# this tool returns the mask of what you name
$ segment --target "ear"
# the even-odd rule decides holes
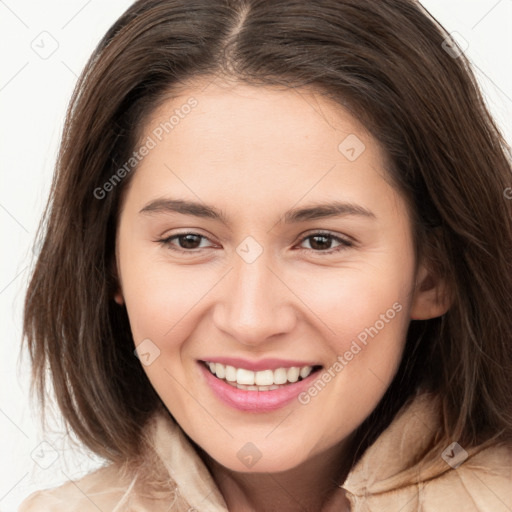
[[[447,312],[452,304],[453,298],[446,280],[438,276],[424,265],[419,265],[416,275],[416,281],[410,313],[412,320],[425,320],[435,318],[441,316]]]
[[[124,304],[124,300],[121,289],[119,287],[114,294],[114,300],[118,305],[122,305]]]

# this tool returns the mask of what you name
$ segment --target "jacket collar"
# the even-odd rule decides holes
[[[451,469],[439,453],[437,457],[430,458],[428,462],[421,462],[422,458],[432,447],[437,439],[442,418],[439,398],[429,392],[418,395],[403,407],[391,423],[365,452],[350,472],[345,481],[340,485],[349,495],[366,496],[398,489],[413,484],[419,480],[431,479]],[[165,409],[156,414],[152,437],[153,445],[169,474],[176,484],[182,497],[188,502],[193,509],[215,512],[228,512],[226,503],[206,466],[182,430]]]
[[[176,484],[180,494],[190,506],[190,510],[207,510],[213,512],[229,512],[226,503],[206,466],[180,427],[165,410],[160,410],[155,417],[152,443],[156,452],[162,461],[170,476]]]
[[[423,462],[423,455],[432,455],[431,451],[439,435],[442,417],[440,399],[435,395],[428,393],[418,395],[402,407],[391,423],[365,452],[360,459],[352,469],[341,487],[351,494],[358,496],[366,496],[395,490],[427,480],[434,478],[451,469],[441,456],[441,452],[427,458]]]

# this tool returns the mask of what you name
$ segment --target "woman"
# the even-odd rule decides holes
[[[43,247],[27,293],[24,330],[43,401],[46,365],[63,415],[85,446],[105,459],[107,465],[77,481],[29,496],[20,510],[226,511],[509,510],[512,506],[512,344],[511,204],[506,193],[511,183],[510,150],[488,112],[467,61],[442,29],[413,0],[354,1],[158,0],[136,2],[112,27],[96,49],[78,83],[68,113],[54,184],[45,218]]]

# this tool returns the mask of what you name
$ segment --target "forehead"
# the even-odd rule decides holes
[[[140,163],[131,184],[141,201],[160,197],[166,194],[217,203],[223,208],[225,204],[237,203],[239,208],[254,205],[259,208],[290,206],[303,200],[345,200],[351,202],[356,198],[370,205],[391,194],[384,167],[385,156],[379,145],[360,122],[341,107],[314,90],[209,83],[186,88],[164,102],[154,111],[145,124],[141,141],[152,139],[152,148]]]
[[[180,139],[180,143],[197,143],[196,150],[207,151],[213,148],[219,157],[227,156],[236,157],[248,152],[255,153],[260,149],[266,149],[266,158],[271,149],[278,155],[283,154],[300,157],[303,153],[322,158],[337,153],[339,144],[349,135],[356,135],[360,138],[369,136],[364,126],[337,103],[311,88],[288,88],[273,86],[257,87],[239,83],[229,84],[223,82],[199,83],[186,88],[182,86],[174,96],[160,105],[148,118],[143,131],[145,136],[154,134],[159,138]],[[192,101],[196,104],[192,109],[188,106]]]

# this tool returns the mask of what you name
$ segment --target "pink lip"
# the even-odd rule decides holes
[[[269,369],[274,370],[280,368],[286,368],[297,367],[301,368],[307,366],[320,366],[319,362],[306,362],[294,360],[270,359],[263,359],[256,362],[251,362],[251,361],[239,358],[224,358],[215,357],[211,358],[206,358],[202,360],[225,365],[229,365],[237,368],[241,368],[253,371],[257,371]]]
[[[200,370],[204,377],[206,382],[215,395],[226,404],[236,409],[247,412],[261,413],[276,410],[286,405],[296,399],[298,395],[310,386],[311,381],[317,377],[316,372],[309,375],[306,379],[293,383],[288,384],[278,389],[266,391],[251,391],[239,389],[227,383],[213,375],[206,367],[203,362],[199,362]]]

